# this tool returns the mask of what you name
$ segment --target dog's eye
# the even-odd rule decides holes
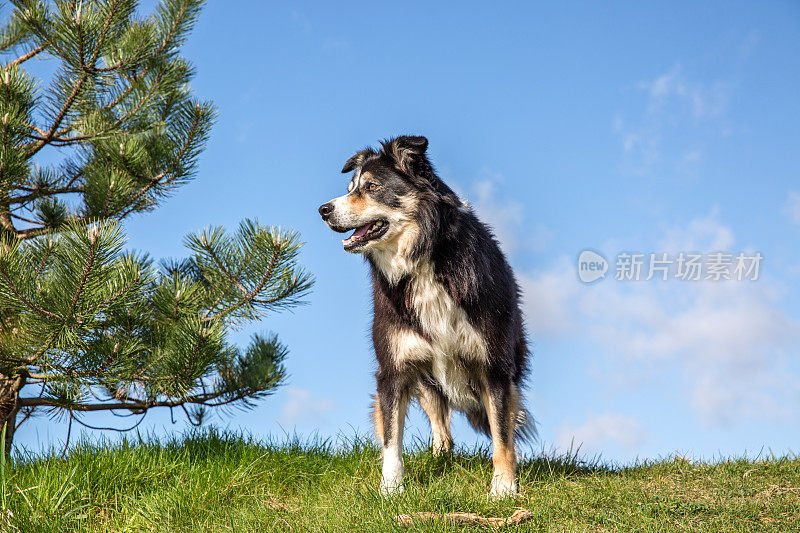
[[[377,184],[373,183],[368,183],[367,186],[367,190],[372,191],[378,188]]]

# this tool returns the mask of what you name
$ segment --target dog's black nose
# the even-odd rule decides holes
[[[323,219],[327,219],[330,215],[333,212],[334,208],[333,204],[330,202],[324,204],[319,207],[319,212]]]

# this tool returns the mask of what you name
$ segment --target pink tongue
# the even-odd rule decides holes
[[[364,236],[367,232],[371,226],[371,224],[368,224],[364,226],[357,229],[356,230],[351,237],[352,238],[359,238]]]

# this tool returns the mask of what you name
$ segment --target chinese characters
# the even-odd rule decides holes
[[[615,279],[619,281],[634,281],[658,279],[666,281],[671,278],[686,281],[708,280],[713,281],[730,280],[741,281],[745,280],[758,281],[763,257],[759,252],[734,254],[725,252],[715,252],[706,254],[681,252],[671,256],[666,253],[633,253],[623,252],[618,254],[615,266]]]

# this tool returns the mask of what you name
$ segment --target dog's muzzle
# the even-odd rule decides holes
[[[332,222],[331,218],[333,214],[335,206],[333,201],[324,204],[319,207],[318,210],[324,222],[333,230],[339,233],[343,233],[350,230],[350,228],[341,227],[338,225]]]
[[[387,232],[389,228],[389,221],[385,219],[377,219],[369,221],[365,223],[355,224],[350,223],[345,226],[340,225],[341,221],[334,217],[335,203],[332,201],[319,206],[318,210],[324,222],[334,231],[339,233],[343,233],[354,230],[353,234],[342,242],[345,250],[351,252],[358,252],[362,250],[371,243],[383,237]]]
[[[334,205],[331,201],[320,206],[318,210],[323,220],[327,221],[334,209]]]

